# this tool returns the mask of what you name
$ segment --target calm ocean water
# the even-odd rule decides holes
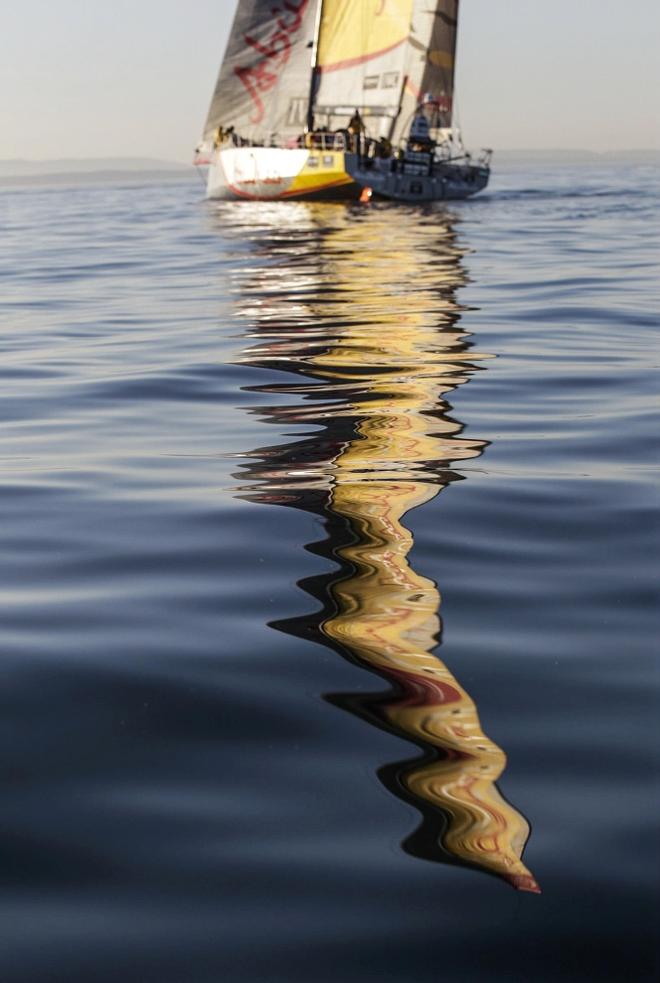
[[[207,203],[196,184],[11,189],[0,192],[1,427],[2,879],[1,982],[302,983],[656,980],[658,857],[658,377],[660,178],[653,168],[626,164],[497,168],[491,191],[471,202],[424,210],[378,205]]]

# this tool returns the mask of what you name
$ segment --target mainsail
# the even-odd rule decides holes
[[[366,117],[370,136],[389,135],[398,140],[407,129],[417,105],[428,93],[439,106],[441,125],[449,126],[451,122],[458,9],[458,0],[335,0],[323,0],[319,34],[314,109],[315,117],[334,126],[356,107]]]
[[[218,125],[226,129],[231,126],[242,138],[258,142],[283,144],[300,134],[305,126],[310,85],[311,49],[314,40],[317,0],[239,0],[231,32],[204,128],[204,143],[211,142]]]
[[[371,135],[388,135],[398,114],[403,91],[413,4],[411,0],[324,0],[321,13],[316,70],[314,113],[316,121],[326,123],[332,128],[345,124],[345,119],[357,107],[364,116],[380,118],[380,126],[369,126]]]

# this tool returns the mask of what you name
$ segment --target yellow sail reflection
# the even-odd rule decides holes
[[[501,796],[495,784],[507,764],[504,752],[483,733],[474,702],[446,666],[433,654],[440,632],[440,594],[434,582],[414,571],[407,560],[414,538],[401,521],[405,513],[430,501],[453,477],[449,464],[481,455],[485,442],[461,437],[462,425],[451,418],[444,394],[467,380],[479,358],[458,326],[460,311],[454,292],[463,280],[459,254],[450,225],[417,223],[400,231],[392,228],[393,212],[373,210],[361,218],[309,205],[305,220],[324,229],[317,246],[319,266],[305,272],[287,267],[279,291],[255,310],[259,342],[244,353],[241,361],[293,371],[315,380],[312,385],[271,385],[267,391],[293,393],[315,403],[269,407],[268,418],[320,424],[325,431],[314,438],[253,452],[258,462],[246,469],[253,480],[250,498],[318,510],[321,501],[330,529],[339,518],[345,531],[343,537],[330,535],[321,551],[339,563],[340,570],[328,578],[318,593],[331,599],[317,625],[323,639],[390,682],[393,691],[379,700],[380,716],[389,729],[424,747],[427,756],[399,771],[399,780],[420,810],[437,810],[444,818],[441,846],[452,858],[498,875],[520,889],[537,892],[540,888],[520,857],[530,832],[527,820]],[[312,298],[306,301],[308,318],[300,318],[300,295],[308,296],[308,280],[317,286]],[[290,621],[277,626],[295,632]]]
[[[339,612],[321,625],[324,632],[403,689],[403,696],[384,705],[384,715],[396,729],[446,753],[444,759],[415,766],[403,779],[411,794],[445,810],[452,817],[444,838],[444,846],[452,855],[497,873],[521,889],[538,891],[536,882],[520,858],[530,830],[525,819],[502,798],[495,784],[506,764],[505,753],[482,732],[475,704],[443,663],[430,653],[438,635],[440,595],[434,583],[412,570],[406,557],[412,545],[412,535],[401,523],[402,514],[435,496],[439,486],[420,481],[342,482],[340,477],[332,492],[331,510],[348,518],[360,532],[360,541],[343,548],[339,553],[354,566],[355,574],[331,588]]]

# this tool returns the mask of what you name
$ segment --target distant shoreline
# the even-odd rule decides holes
[[[197,181],[192,165],[188,170],[160,170],[156,171],[122,170],[103,170],[84,172],[54,172],[39,174],[11,175],[0,175],[0,188],[25,187],[56,185],[92,185],[109,183],[131,183],[143,185],[158,183],[188,183]]]

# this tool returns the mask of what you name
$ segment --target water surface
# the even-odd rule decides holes
[[[157,983],[356,981],[653,980],[658,893],[657,414],[657,271],[660,183],[648,167],[501,168],[488,195],[446,208],[204,202],[196,185],[41,188],[0,194],[2,295],[0,431],[3,698],[2,981],[132,979]]]

